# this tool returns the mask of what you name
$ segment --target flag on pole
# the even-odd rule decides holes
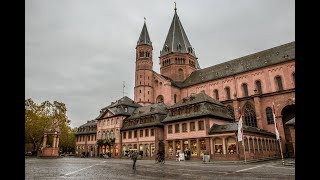
[[[279,136],[278,125],[276,121],[275,111],[274,102],[273,105],[273,111],[272,109],[273,113],[273,117],[274,119],[275,129],[276,139],[278,140],[281,138]]]
[[[240,114],[239,112],[239,114],[240,118],[239,116],[238,127],[238,141],[243,141],[243,126],[242,128],[243,124],[242,119],[242,115],[239,109]]]

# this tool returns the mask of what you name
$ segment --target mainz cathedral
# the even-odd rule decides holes
[[[158,60],[153,58],[153,47],[145,21],[136,45],[135,68],[135,83],[133,100],[126,96],[116,100],[100,110],[98,117],[80,126],[76,135],[76,152],[79,156],[84,152],[96,157],[109,153],[112,158],[126,158],[133,151],[137,151],[143,159],[154,159],[157,152],[161,151],[165,153],[165,159],[175,159],[177,153],[184,153],[186,159],[202,159],[204,155],[208,155],[213,160],[244,160],[281,158],[281,149],[284,156],[295,157],[295,42],[292,42],[234,59],[226,59],[224,63],[218,64],[208,67],[200,67],[201,59],[198,59],[195,49],[189,41],[175,7],[172,21],[159,56],[160,66],[160,74],[153,70],[153,62]],[[237,142],[238,122],[241,113],[243,124],[243,141]],[[280,135],[281,146],[276,138],[275,127],[277,127]],[[109,143],[97,143],[105,141]]]

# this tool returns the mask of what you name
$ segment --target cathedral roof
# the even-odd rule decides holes
[[[160,52],[160,56],[161,56],[174,52],[183,53],[187,53],[195,57],[196,57],[194,49],[191,45],[185,32],[183,27],[181,23],[178,14],[177,16],[177,11],[175,10],[174,16],[170,27],[164,44],[163,47],[162,51]],[[196,59],[196,67],[197,69],[200,68],[198,63]]]
[[[219,64],[192,72],[190,76],[186,80],[182,82],[175,82],[174,85],[180,88],[188,87],[193,85],[200,84],[205,82],[227,77],[229,76],[238,74],[265,67],[284,62],[290,61],[295,59],[295,42],[292,42],[275,47],[262,51],[242,57],[235,59]]]
[[[237,132],[238,130],[238,124],[237,122],[235,123],[229,123],[220,125],[216,124],[215,124],[210,128],[208,133],[211,135],[212,134],[222,133],[229,132]],[[256,133],[261,134],[269,135],[273,136],[276,135],[266,130],[257,128],[255,127],[248,126],[244,124],[243,125],[243,131]]]
[[[152,43],[150,39],[148,31],[146,25],[145,21],[142,29],[142,30],[140,34],[140,36],[137,42],[137,45],[145,44],[150,45],[152,45]]]

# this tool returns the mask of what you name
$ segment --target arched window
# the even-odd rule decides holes
[[[248,126],[257,127],[257,122],[256,115],[253,105],[251,103],[247,102],[244,106],[244,110],[245,124]]]
[[[174,95],[174,103],[176,103],[177,99],[177,95],[175,93]]]
[[[156,100],[157,104],[158,103],[164,102],[164,99],[162,95],[159,95]]]
[[[248,89],[247,84],[244,83],[243,85],[242,83],[243,95],[245,97],[249,96],[248,95]]]
[[[178,71],[178,80],[183,81],[184,77],[183,76],[183,71],[184,70],[180,69]]]
[[[261,82],[262,81],[258,80],[254,83],[256,84],[256,88],[258,92],[258,94],[262,94],[262,91]]]
[[[216,100],[219,100],[219,93],[217,89],[215,89],[214,92],[214,96]]]
[[[266,115],[268,124],[274,124],[274,119],[272,109],[271,107],[267,107],[266,110]]]
[[[230,92],[230,88],[228,87],[225,88],[227,100],[230,100],[231,98]]]
[[[276,76],[275,79],[277,84],[278,90],[279,91],[283,90],[283,87],[282,80],[281,76]]]
[[[234,122],[235,120],[234,108],[232,106],[228,105],[226,106],[229,114],[233,119]]]

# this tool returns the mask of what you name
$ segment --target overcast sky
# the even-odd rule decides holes
[[[52,102],[56,100],[66,104],[72,127],[77,127],[97,117],[101,108],[122,97],[122,84],[125,80],[125,94],[133,100],[135,64],[135,47],[144,23],[145,16],[148,30],[153,46],[154,70],[159,73],[159,56],[168,32],[174,13],[174,0],[62,0],[26,0],[25,13],[25,98],[31,98],[38,103],[48,100]],[[177,11],[188,38],[196,53],[201,68],[207,67],[290,42],[295,41],[295,0],[200,0],[177,0]]]

